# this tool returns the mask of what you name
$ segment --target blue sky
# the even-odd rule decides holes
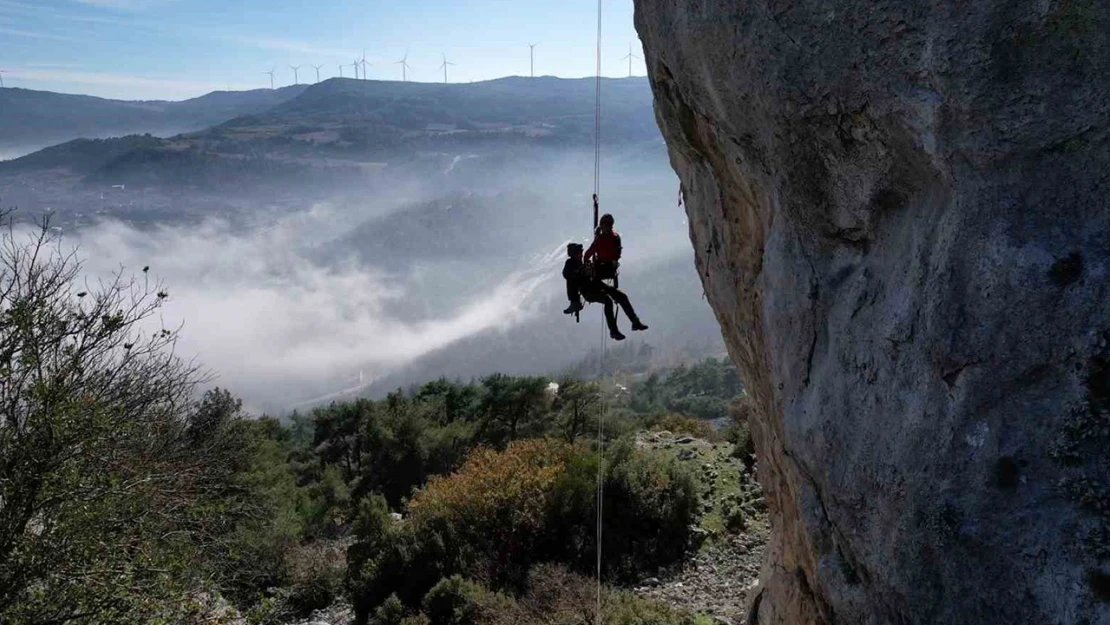
[[[597,4],[593,0],[319,0],[309,3],[301,0],[0,0],[0,69],[6,86],[129,99],[183,99],[215,90],[269,87],[268,70],[274,67],[277,86],[293,83],[292,65],[301,65],[300,82],[315,81],[314,65],[321,65],[321,79],[338,75],[340,62],[345,76],[352,77],[351,64],[366,51],[370,79],[400,80],[398,60],[408,52],[409,80],[443,81],[441,53],[456,65],[448,69],[451,83],[529,74],[529,43],[536,43],[536,74],[572,77],[593,76]],[[603,75],[627,76],[629,43],[637,56],[643,56],[632,22],[632,0],[603,0]],[[643,61],[633,61],[633,74],[644,75]]]

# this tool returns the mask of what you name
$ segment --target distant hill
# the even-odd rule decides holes
[[[534,137],[558,136],[567,140],[592,140],[595,100],[595,79],[526,78],[509,77],[473,83],[450,84],[332,79],[314,86],[301,95],[275,107],[263,116],[246,120],[233,120],[222,126],[225,130],[268,123],[315,122],[342,122],[359,125],[385,124],[404,131],[437,134],[489,132],[528,127]],[[604,79],[602,83],[602,110],[607,140],[631,140],[657,136],[650,89],[645,78]]]
[[[301,94],[308,86],[300,85],[273,90],[264,89],[238,92],[222,91],[183,101],[127,101],[15,88],[0,89],[0,152],[31,147],[43,147],[79,138],[103,138],[123,135],[148,133],[165,136],[202,129],[245,114],[266,110]]]
[[[594,125],[594,79],[524,78],[515,77],[475,83],[447,84],[333,79],[302,88],[302,92],[263,110],[229,119],[206,129],[165,139],[133,137],[103,141],[82,141],[56,146],[0,165],[0,174],[64,168],[93,182],[114,182],[149,186],[223,184],[241,187],[254,181],[277,179],[288,181],[299,171],[325,170],[330,178],[364,175],[368,163],[394,164],[432,153],[506,154],[506,149],[542,147],[592,148]],[[602,123],[604,144],[660,143],[648,82],[642,78],[603,80]],[[194,111],[193,120],[217,110],[227,112],[244,103],[220,101],[212,93],[204,103],[177,103]]]

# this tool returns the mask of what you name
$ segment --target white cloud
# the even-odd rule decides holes
[[[411,321],[390,315],[389,304],[409,295],[408,286],[395,277],[349,263],[326,267],[316,264],[298,251],[305,225],[302,217],[249,235],[232,234],[224,224],[212,222],[198,228],[163,227],[143,232],[118,223],[103,224],[75,235],[88,276],[105,275],[122,266],[136,272],[149,263],[152,275],[164,281],[170,295],[161,320],[168,328],[185,321],[178,353],[193,356],[220,375],[217,381],[256,406],[287,406],[309,397],[339,390],[364,371],[368,379],[473,334],[514,324],[530,316],[538,303],[530,295],[554,275],[562,254],[562,247],[505,276],[495,288],[476,293],[468,303],[430,319]]]

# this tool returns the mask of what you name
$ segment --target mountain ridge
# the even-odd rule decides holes
[[[267,109],[303,92],[308,85],[295,85],[272,90],[262,89],[235,92],[217,91],[181,101],[159,100],[119,100],[79,94],[72,94],[16,88],[0,88],[0,149],[32,152],[36,149],[50,146],[81,138],[104,138],[136,134],[170,135],[202,129],[240,115]]]
[[[509,77],[473,83],[425,83],[334,78],[306,87],[271,106],[227,119],[201,129],[164,138],[133,135],[100,140],[76,139],[0,164],[0,174],[65,169],[95,183],[106,176],[119,183],[155,185],[197,184],[199,180],[224,180],[229,169],[255,180],[289,176],[296,171],[325,170],[340,176],[359,175],[369,161],[399,162],[425,152],[479,152],[488,148],[581,147],[593,146],[595,81],[591,79],[531,78]],[[603,80],[603,142],[631,144],[660,140],[653,116],[650,89],[644,78]]]

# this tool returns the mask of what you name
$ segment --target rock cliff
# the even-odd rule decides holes
[[[1110,160],[1110,4],[1101,0],[636,0],[636,25],[643,43],[658,116],[683,192],[703,287],[752,397],[760,474],[776,521],[750,623],[1110,623]]]

